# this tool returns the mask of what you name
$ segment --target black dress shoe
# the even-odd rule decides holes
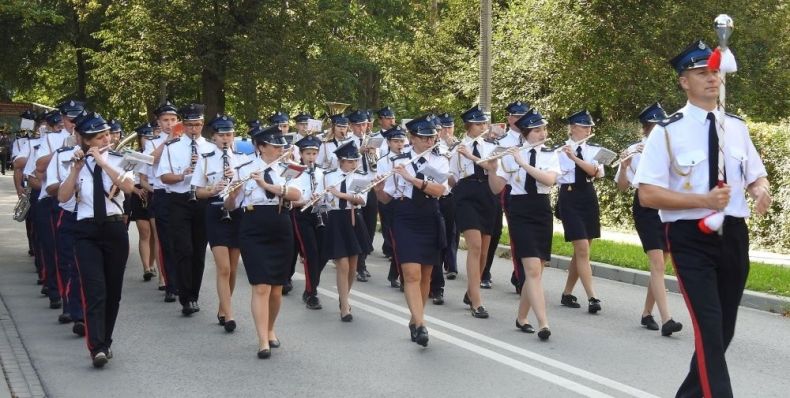
[[[482,280],[480,284],[480,287],[484,289],[490,289],[492,288],[492,284],[491,280]]]
[[[457,272],[448,272],[446,276],[446,279],[451,280],[455,280],[457,276]]]
[[[396,279],[392,279],[391,281],[390,279],[390,286],[393,288],[400,288],[402,287],[400,281]]]
[[[420,345],[424,347],[427,347],[429,339],[427,328],[425,326],[421,326],[416,328],[415,341],[418,345]]]
[[[561,300],[561,304],[568,307],[573,308],[580,308],[580,304],[577,301],[577,297],[571,294],[562,294]]]
[[[153,273],[149,271],[145,271],[143,276],[143,280],[146,282],[150,281],[152,278],[154,274]]]
[[[200,310],[200,308],[197,302],[198,301],[192,301],[191,303],[192,309],[193,307],[194,312],[199,312]]]
[[[368,277],[363,273],[365,272],[358,272],[356,276],[356,280],[360,282],[368,282]]]
[[[222,316],[218,314],[217,315],[218,324],[221,326],[223,326],[226,324],[226,320],[225,316]]]
[[[92,359],[92,363],[95,368],[101,368],[108,363],[108,359],[106,353],[100,351],[94,355]]]
[[[56,299],[54,300],[50,300],[49,308],[52,309],[60,309],[62,306],[62,302],[60,299]]]
[[[652,330],[659,330],[659,326],[657,323],[654,319],[652,315],[645,315],[647,316],[642,316],[641,321],[641,325],[645,326],[647,329]]]
[[[551,334],[551,332],[549,328],[548,327],[544,327],[543,329],[542,327],[538,333],[538,336],[541,341],[545,341],[548,340]]]
[[[191,301],[182,305],[182,311],[181,311],[184,316],[191,316],[193,313],[197,312],[193,306]]]
[[[164,291],[166,290],[166,286],[162,285],[163,286],[158,286],[158,290],[160,291]]]
[[[39,285],[43,285],[43,283],[44,281],[40,279],[37,279],[36,284]]]
[[[468,295],[468,292],[466,292],[463,298],[463,303],[467,305],[471,305],[472,304],[470,299]]]
[[[515,290],[516,294],[520,296],[522,292],[523,286],[516,285],[515,288]]]
[[[277,348],[281,347],[281,343],[278,338],[274,340],[269,340],[270,347],[273,348]]]
[[[224,325],[224,328],[226,332],[230,333],[234,332],[237,326],[235,320],[234,320],[230,319],[232,320],[227,320]]]
[[[318,310],[322,309],[322,306],[318,297],[316,296],[308,296],[305,303],[306,308],[313,310]]]
[[[484,319],[489,317],[489,314],[485,308],[485,307],[481,305],[475,309],[473,307],[471,310],[472,316],[476,318]]]
[[[287,295],[293,290],[293,286],[291,281],[287,281],[282,287],[282,295]]]
[[[682,330],[682,324],[671,319],[664,323],[661,328],[661,332],[662,336],[670,336],[674,333]]]
[[[368,278],[371,278],[371,275],[367,269],[364,269],[363,271],[364,275]]]
[[[349,313],[345,315],[341,315],[340,319],[341,319],[342,322],[352,322],[353,320],[353,315],[350,313]]]
[[[48,294],[48,287],[46,286],[42,286],[40,293],[45,296],[49,295]]]
[[[411,340],[412,342],[416,342],[417,332],[417,328],[415,324],[409,324],[408,327],[409,325]]]
[[[58,318],[58,322],[61,324],[65,324],[70,323],[73,321],[71,316],[69,315],[71,314],[63,313],[61,314],[60,314]]]
[[[176,295],[168,292],[169,293],[166,293],[164,298],[164,302],[170,303],[171,302],[175,302],[176,300]]]
[[[271,357],[271,349],[269,348],[263,348],[258,351],[257,355],[259,359],[267,359]]]
[[[77,335],[81,337],[85,337],[85,325],[83,321],[79,320],[74,322],[74,324],[72,328],[72,332]]]
[[[521,325],[518,319],[516,319],[516,327],[522,331],[522,332],[529,333],[535,333],[535,330],[533,326],[528,323],[522,324]]]
[[[595,314],[601,310],[602,309],[600,300],[593,297],[592,297],[588,299],[588,312],[591,314]]]
[[[433,293],[433,296],[432,298],[434,306],[435,305],[444,305],[443,292],[439,291],[435,293]]]

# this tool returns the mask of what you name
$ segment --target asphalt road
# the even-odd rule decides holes
[[[352,295],[353,323],[341,323],[337,309],[334,270],[330,263],[322,276],[321,298],[324,310],[308,311],[301,303],[302,274],[298,272],[295,292],[285,298],[276,329],[283,345],[266,361],[256,359],[257,343],[249,309],[250,291],[242,266],[233,302],[239,329],[230,335],[215,323],[217,304],[213,258],[208,255],[201,300],[202,311],[188,318],[181,316],[179,305],[164,303],[155,282],[143,282],[139,257],[134,248],[128,262],[122,303],[113,343],[114,359],[102,370],[92,368],[84,341],[70,333],[70,327],[57,324],[58,311],[48,309],[48,301],[37,292],[32,258],[27,256],[23,224],[11,221],[10,213],[15,202],[9,177],[0,178],[0,222],[0,294],[11,314],[49,397],[176,397],[259,396],[384,397],[411,396],[496,397],[505,396],[570,397],[575,396],[658,397],[671,396],[684,378],[693,348],[692,327],[681,296],[668,295],[674,318],[684,324],[684,330],[669,339],[640,327],[639,320],[645,288],[596,278],[595,283],[603,302],[603,311],[597,315],[559,306],[559,298],[566,272],[547,268],[544,277],[552,335],[549,343],[514,329],[517,298],[509,284],[510,260],[497,259],[494,268],[494,288],[484,292],[484,302],[492,317],[486,320],[474,319],[461,301],[465,288],[465,275],[447,283],[444,306],[427,305],[430,346],[424,349],[410,342],[407,328],[408,314],[402,293],[387,286],[386,263],[377,250],[369,260],[371,282],[355,283]],[[736,336],[727,355],[736,396],[761,397],[786,397],[790,387],[787,365],[790,355],[790,320],[776,315],[743,308],[740,315]],[[130,228],[131,247],[136,248],[136,229]],[[583,300],[583,291],[579,285],[575,293]],[[460,251],[458,260],[463,264],[465,252]]]

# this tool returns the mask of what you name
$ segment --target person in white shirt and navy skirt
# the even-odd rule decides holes
[[[238,173],[242,186],[232,192],[225,200],[225,208],[232,210],[241,207],[243,212],[239,234],[239,240],[241,255],[249,282],[252,286],[252,313],[259,341],[257,354],[259,358],[264,359],[271,357],[271,349],[281,347],[275,331],[275,324],[282,300],[282,287],[288,281],[294,242],[293,228],[288,210],[284,202],[297,201],[302,197],[297,187],[287,187],[285,179],[282,175],[287,166],[280,161],[287,143],[277,125],[262,130],[257,127],[253,129],[252,134],[259,156],[239,166]]]
[[[549,194],[556,181],[560,171],[558,156],[554,150],[547,148],[541,143],[547,136],[546,121],[538,111],[530,108],[515,124],[524,138],[522,148],[510,156],[505,156],[502,160],[503,165],[500,169],[496,161],[485,162],[489,173],[488,182],[494,194],[500,193],[507,185],[511,186],[509,208],[509,231],[513,255],[520,262],[521,282],[521,298],[515,323],[517,328],[523,332],[534,333],[534,329],[528,322],[527,315],[530,307],[534,310],[538,323],[540,340],[547,340],[551,334],[548,322],[542,281],[543,263],[550,261],[553,231],[552,213]]]
[[[594,289],[590,257],[590,249],[593,239],[600,237],[600,214],[598,198],[593,183],[594,178],[604,177],[603,165],[598,163],[593,159],[601,147],[582,141],[591,135],[594,123],[588,110],[582,110],[568,117],[569,140],[561,147],[560,160],[561,174],[558,180],[560,186],[557,211],[562,222],[565,241],[573,244],[574,251],[569,268],[565,287],[561,297],[561,304],[571,308],[581,307],[572,293],[576,282],[580,278],[588,298],[588,312],[594,314],[601,310],[601,302]]]
[[[721,80],[718,66],[708,64],[712,51],[704,42],[696,41],[669,62],[678,74],[678,83],[689,99],[686,105],[654,128],[647,140],[635,177],[641,205],[659,209],[660,218],[665,224],[665,235],[679,284],[694,326],[695,350],[688,374],[676,393],[676,397],[732,397],[733,393],[725,353],[734,336],[738,310],[749,272],[749,237],[746,219],[750,214],[746,199],[747,192],[754,201],[757,214],[765,214],[772,202],[766,169],[750,137],[747,125],[741,118],[725,113],[718,103]]]
[[[217,269],[216,274],[216,283],[219,305],[217,316],[218,323],[229,333],[233,332],[237,325],[233,314],[231,301],[236,281],[237,269],[240,257],[239,242],[239,231],[242,214],[240,209],[230,211],[224,208],[224,203],[219,194],[235,176],[235,167],[246,159],[245,155],[233,152],[235,126],[233,119],[225,115],[219,115],[208,123],[212,131],[213,146],[210,152],[201,153],[195,168],[192,184],[197,188],[196,194],[199,199],[206,199],[208,203],[205,210],[205,220],[207,239],[211,249]]]
[[[446,158],[432,151],[425,153],[434,146],[437,135],[433,122],[424,116],[408,122],[406,126],[411,136],[409,150],[396,157],[391,169],[380,163],[377,170],[379,183],[375,187],[378,199],[383,203],[389,203],[392,208],[392,223],[391,228],[393,251],[403,273],[405,297],[411,314],[409,324],[411,340],[422,346],[427,346],[429,340],[428,331],[425,326],[424,311],[428,298],[433,267],[440,266],[442,253],[446,245],[444,224],[439,207],[438,199],[449,191],[446,181],[449,171],[449,166]],[[390,171],[395,172],[381,182]]]
[[[372,252],[372,248],[364,219],[357,206],[365,206],[367,195],[353,193],[352,184],[366,185],[369,180],[359,167],[361,155],[356,145],[352,140],[335,149],[334,153],[338,161],[339,168],[327,171],[319,181],[316,190],[318,195],[324,193],[323,201],[328,205],[328,214],[323,243],[323,253],[326,258],[335,260],[336,274],[340,308],[340,317],[343,322],[349,322],[353,320],[349,298],[351,288],[356,275],[357,262],[360,254]]]
[[[110,143],[109,126],[99,114],[90,113],[78,119],[76,129],[82,138],[82,150],[74,151],[75,162],[68,176],[59,189],[58,200],[65,203],[75,194],[77,199],[77,218],[74,247],[78,272],[82,283],[85,319],[87,327],[86,339],[94,367],[103,367],[112,357],[111,349],[113,332],[119,309],[125,268],[129,252],[128,234],[123,219],[122,203],[125,195],[132,191],[134,184],[133,178],[124,178],[120,166],[123,156],[105,150]]]
[[[659,217],[658,210],[642,206],[639,200],[638,188],[634,193],[634,198],[632,206],[632,215],[635,227],[645,252],[648,257],[650,268],[650,278],[640,324],[650,330],[661,330],[662,336],[669,336],[682,329],[682,324],[673,320],[669,311],[664,277],[666,261],[669,257],[664,236],[664,226]],[[633,186],[634,177],[639,165],[644,144],[656,124],[667,118],[667,114],[658,102],[647,107],[640,113],[639,118],[642,127],[643,139],[633,144],[629,145],[621,155],[622,160],[615,176],[615,180],[620,191],[626,191]],[[654,305],[658,307],[662,323],[661,328],[651,314]]]

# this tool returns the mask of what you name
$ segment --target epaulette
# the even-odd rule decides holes
[[[238,170],[245,166],[249,165],[249,164],[253,163],[253,160],[250,160],[246,162],[235,167]]]
[[[33,148],[35,149],[33,150],[38,150],[40,146],[40,144],[39,145],[35,145]]]
[[[491,138],[484,138],[483,141],[492,144],[497,144],[499,143],[499,139]]]
[[[548,152],[546,153],[555,152],[556,150],[556,148],[552,148],[544,146],[544,147],[541,148],[541,152]]]
[[[335,172],[339,170],[338,168],[333,168],[335,169],[332,169],[325,171],[325,174],[329,174]]]
[[[665,127],[670,124],[675,122],[683,118],[683,113],[681,112],[676,112],[671,115],[667,118],[657,123],[661,126]]]
[[[725,113],[726,115],[734,118],[745,122],[745,119],[742,117],[741,116],[726,112]]]
[[[590,142],[589,141],[585,143],[589,146],[596,147],[601,147],[601,145],[596,143]]]
[[[60,153],[72,150],[77,146],[66,146],[68,147],[64,147],[57,149],[56,153]]]
[[[119,157],[123,157],[124,156],[123,153],[112,150],[110,150],[107,152],[111,155]]]
[[[180,137],[176,137],[178,138],[174,138],[166,142],[166,145],[169,145],[174,143],[180,141]]]
[[[233,151],[231,152],[235,155],[247,155],[243,152],[239,151]]]
[[[561,148],[567,144],[563,143],[560,143],[550,148],[550,151],[556,151],[560,149]]]
[[[405,152],[390,158],[391,161],[395,161],[401,159],[411,159],[411,152]]]
[[[216,154],[214,153],[217,151],[212,151],[210,152],[201,154],[203,158],[207,158],[212,156]]]
[[[355,173],[356,174],[366,176],[364,175],[368,175],[368,173],[362,170],[356,170]]]

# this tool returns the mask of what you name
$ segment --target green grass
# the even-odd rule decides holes
[[[591,247],[591,260],[597,262],[628,268],[649,271],[649,267],[645,253],[639,245],[596,239]],[[752,262],[746,288],[750,290],[790,297],[790,268],[757,262]],[[572,244],[564,241],[563,235],[555,233],[552,242],[552,254],[570,257],[573,253]],[[503,232],[499,243],[509,245],[509,238],[507,227],[503,227]],[[672,266],[669,262],[666,269],[666,275],[675,275]]]

